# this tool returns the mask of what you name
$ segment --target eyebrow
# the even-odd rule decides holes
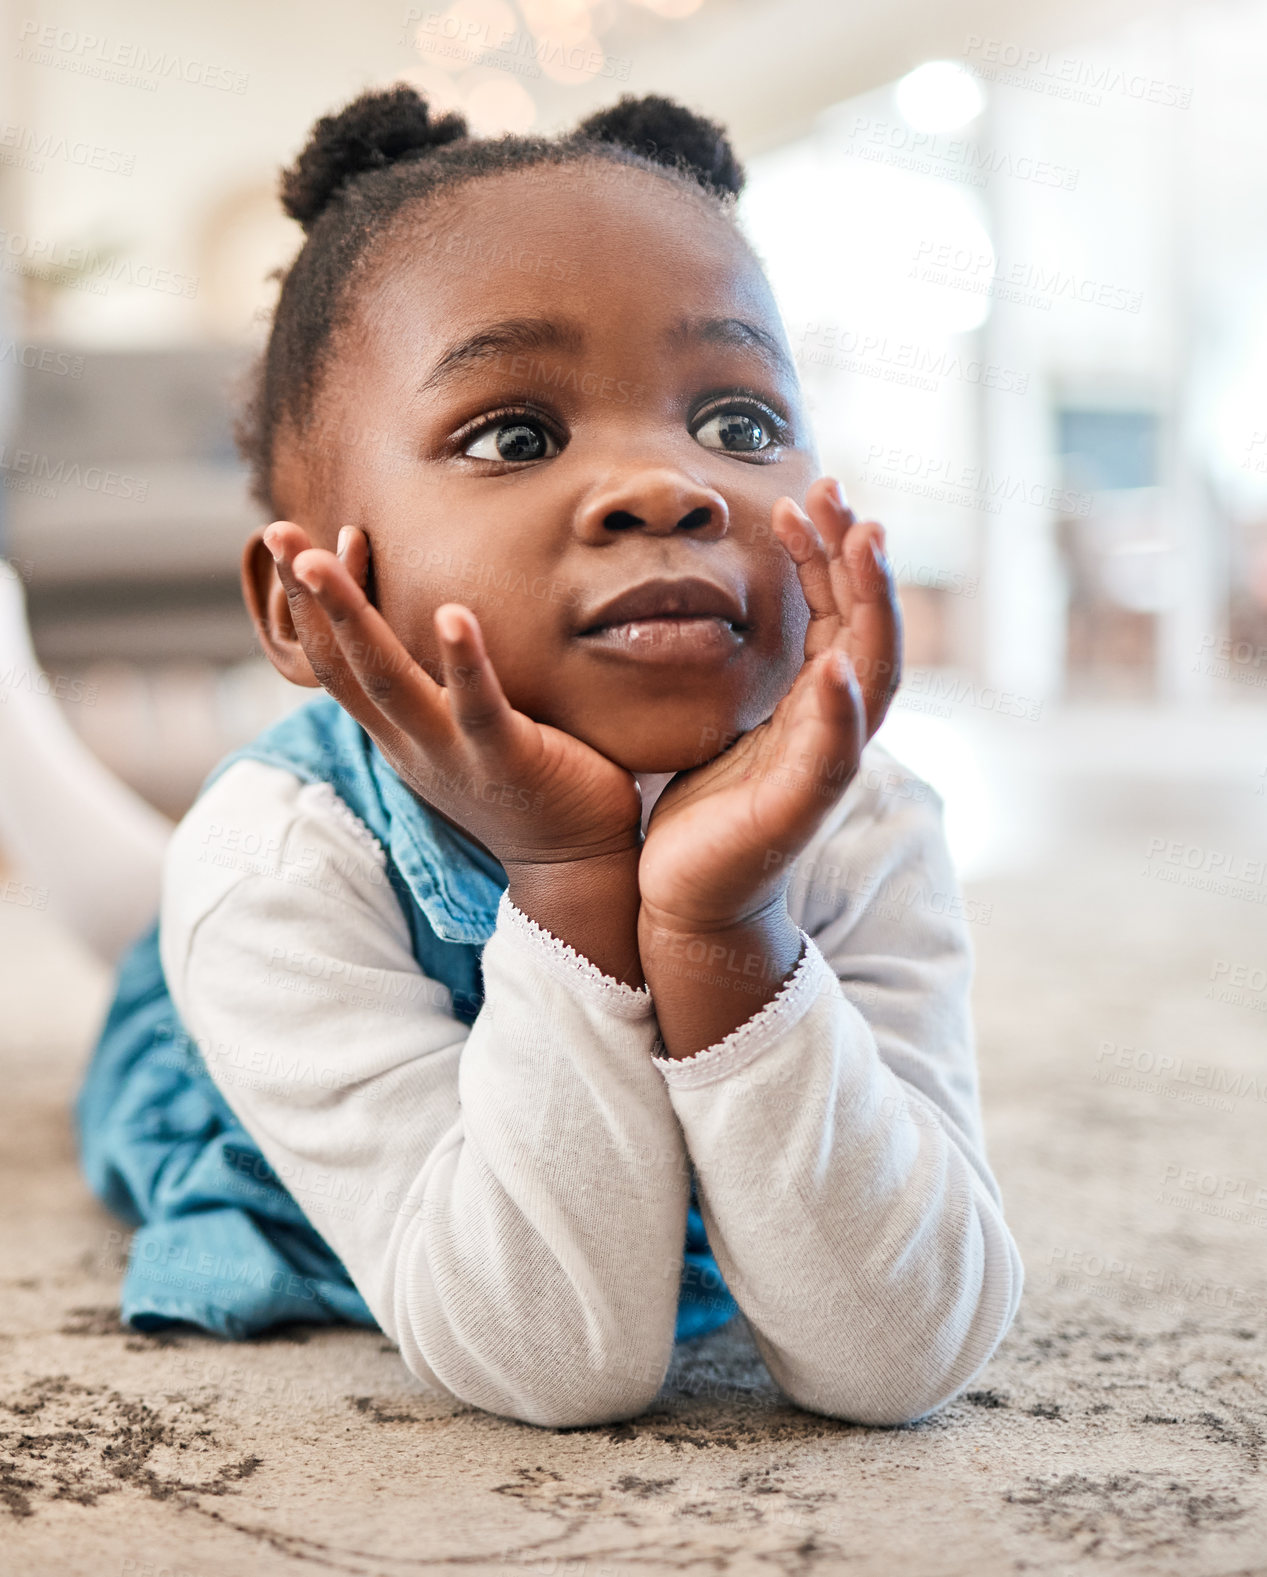
[[[794,382],[797,376],[794,364],[776,337],[756,324],[734,317],[683,319],[670,333],[670,340],[680,344],[699,343],[723,345],[745,350],[757,349],[785,377]]]
[[[417,391],[421,394],[431,391],[469,368],[506,354],[551,350],[578,356],[584,348],[584,333],[574,322],[542,318],[516,318],[490,324],[460,339],[443,353]],[[696,343],[720,345],[745,350],[756,349],[782,375],[795,382],[795,366],[775,336],[754,323],[733,316],[682,320],[669,331],[668,342],[680,346]]]
[[[553,350],[578,355],[584,346],[584,334],[578,326],[567,321],[538,318],[517,318],[490,324],[458,341],[444,352],[419,388],[418,393],[428,392],[467,368],[511,352]]]

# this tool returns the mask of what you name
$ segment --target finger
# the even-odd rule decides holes
[[[327,550],[309,549],[294,561],[293,573],[312,595],[327,618],[350,684],[335,695],[376,736],[386,727],[425,748],[442,747],[452,740],[452,727],[441,688],[410,655],[381,614],[371,604],[353,580],[345,564]]]
[[[852,597],[863,602],[881,601],[887,595],[889,580],[885,530],[878,522],[866,521],[857,523],[848,534],[844,550],[845,567],[849,578]]]
[[[459,604],[447,603],[437,609],[434,616],[450,710],[459,729],[468,737],[477,737],[484,745],[507,739],[513,724],[513,714],[487,653],[477,619],[472,611]]]
[[[812,734],[816,741],[809,764],[811,785],[817,798],[834,798],[848,785],[857,770],[865,738],[865,700],[848,654],[836,648],[821,655],[814,665],[803,706],[807,733]]]
[[[854,603],[849,625],[849,643],[866,705],[868,739],[877,731],[901,682],[902,650],[902,622],[894,575],[884,548],[884,530],[872,521],[860,528],[858,541],[848,543],[849,569],[854,592]]]
[[[283,554],[277,559],[279,576],[286,591],[296,631],[315,674],[322,686],[363,728],[372,733],[383,748],[391,749],[400,743],[400,733],[390,725],[364,689],[344,656],[330,620],[312,590],[297,577],[293,561]],[[316,551],[305,547],[304,552]]]
[[[856,516],[846,502],[839,482],[835,478],[824,477],[817,480],[808,491],[805,506],[824,541],[830,581],[834,602],[843,621],[848,621],[853,607],[853,589],[846,560],[846,547],[857,531]]]
[[[263,534],[263,539],[274,559],[279,580],[285,593],[295,634],[316,678],[328,690],[337,696],[350,681],[327,617],[308,588],[294,574],[294,559],[300,553],[310,550],[311,542],[304,529],[286,520],[272,523]]]
[[[813,699],[819,724],[831,734],[830,745],[826,751],[828,776],[839,779],[841,761],[849,763],[850,774],[856,768],[864,739],[865,711],[863,692],[853,664],[848,653],[837,648],[824,654],[815,666]]]
[[[847,654],[836,647],[824,652],[804,669],[788,698],[778,743],[762,773],[765,783],[779,792],[790,829],[799,835],[819,824],[825,801],[835,801],[856,775],[865,739],[865,702]]]
[[[892,571],[884,552],[884,530],[877,522],[859,522],[845,503],[838,483],[825,477],[811,486],[805,506],[824,540],[830,579],[841,622],[834,634],[833,643],[850,650],[866,704],[869,737],[878,729],[901,679],[901,617]]]
[[[796,565],[800,584],[810,615],[805,637],[804,654],[807,661],[830,643],[837,630],[840,618],[824,542],[813,520],[792,498],[786,496],[776,501],[772,511],[772,528]]]
[[[346,526],[340,529],[337,540],[336,553],[347,568],[354,582],[365,590],[369,564],[369,543],[365,532],[358,527]]]

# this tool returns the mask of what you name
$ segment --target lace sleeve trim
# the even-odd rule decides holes
[[[551,975],[572,992],[581,994],[601,1008],[622,1018],[635,1019],[651,1016],[653,1009],[651,995],[646,987],[634,988],[602,972],[596,965],[527,916],[503,893],[499,908],[497,927],[531,948]]]
[[[362,846],[370,852],[381,867],[386,865],[386,854],[381,843],[328,782],[304,784],[297,799],[303,807],[334,820]]]
[[[671,1087],[694,1088],[722,1079],[747,1066],[786,1035],[802,1019],[820,993],[839,988],[836,976],[809,935],[801,930],[803,950],[796,968],[773,998],[719,1042],[687,1058],[675,1059],[657,1055],[653,1060]]]

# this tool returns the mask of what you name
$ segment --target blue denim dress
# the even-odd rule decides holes
[[[185,1322],[230,1339],[243,1339],[284,1322],[377,1324],[343,1265],[272,1170],[217,1088],[176,1013],[163,975],[156,925],[136,944],[120,965],[115,996],[77,1100],[75,1114],[83,1169],[93,1191],[134,1229],[120,1301],[123,1321],[146,1332]],[[480,960],[507,880],[500,864],[421,803],[402,783],[361,727],[329,697],[322,696],[297,710],[217,766],[203,790],[237,760],[250,759],[286,769],[304,782],[329,784],[379,841],[386,854],[386,873],[408,922],[414,956],[423,972],[450,989],[455,1016],[470,1025],[483,1002]],[[678,1341],[701,1335],[727,1322],[737,1310],[708,1246],[692,1174],[676,1332]]]

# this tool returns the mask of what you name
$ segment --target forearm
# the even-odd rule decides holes
[[[174,835],[164,904],[163,966],[181,1020],[204,1052],[210,1074],[278,1177],[345,1265],[357,1288],[419,1377],[480,1406],[540,1423],[589,1422],[637,1411],[655,1394],[672,1349],[689,1183],[684,1143],[653,1055],[656,1029],[649,993],[621,985],[504,903],[484,953],[484,1006],[470,1029],[453,1015],[449,990],[421,972],[395,892],[383,877],[383,855],[291,775],[247,762],[229,770]],[[246,875],[203,857],[213,829],[246,825],[264,848],[312,850],[303,885],[270,868]]]
[[[653,1058],[656,1025],[647,993],[619,986],[504,906],[484,954],[485,1002],[469,1033],[444,1012],[400,944],[354,966],[369,984],[334,1011],[305,971],[327,979],[337,962],[312,937],[299,966],[264,1001],[249,964],[268,921],[260,901],[223,904],[179,975],[176,994],[182,1018],[208,1055],[212,1076],[278,1176],[342,1261],[365,1300],[418,1377],[486,1410],[552,1426],[599,1422],[640,1412],[659,1388],[672,1350],[687,1208],[688,1170],[681,1132]]]
[[[782,995],[738,1038],[692,1063],[661,1062],[698,1176],[705,1222],[720,1267],[779,1386],[803,1406],[860,1422],[895,1423],[920,1416],[962,1387],[988,1358],[1011,1320],[1020,1284],[1019,1262],[998,1208],[976,1171],[983,1163],[949,1133],[941,1113],[883,1065],[867,1020],[847,1000],[817,949],[810,950]]]
[[[554,1427],[626,1416],[645,1407],[660,1385],[672,1350],[686,1214],[688,1177],[684,1144],[661,1076],[651,1059],[655,1020],[645,994],[619,988],[503,904],[496,934],[485,949],[486,1001],[462,1054],[459,1070],[460,1125],[430,1158],[403,1204],[389,1253],[395,1334],[412,1369],[429,1371],[461,1398],[495,1412]]]
[[[736,924],[711,931],[681,929],[667,924],[644,906],[638,917],[638,939],[643,971],[655,1005],[664,1057],[686,1059],[724,1039],[774,998],[795,967],[803,949],[800,932],[788,913],[785,895],[781,890],[765,909]]]
[[[970,1007],[971,949],[935,794],[876,747],[870,769],[787,876],[787,911],[806,944],[798,964],[780,984],[787,920],[771,906],[758,936],[709,960],[708,948],[731,938],[645,939],[644,960],[666,1047],[657,1060],[695,1168],[710,1245],[776,1382],[802,1406],[864,1423],[895,1423],[926,1413],[968,1382],[994,1350],[1015,1312],[1023,1275],[984,1150],[977,1095]],[[731,982],[769,959],[769,978],[750,993],[685,978],[691,969]],[[747,998],[747,1010],[719,1006],[727,996]]]

